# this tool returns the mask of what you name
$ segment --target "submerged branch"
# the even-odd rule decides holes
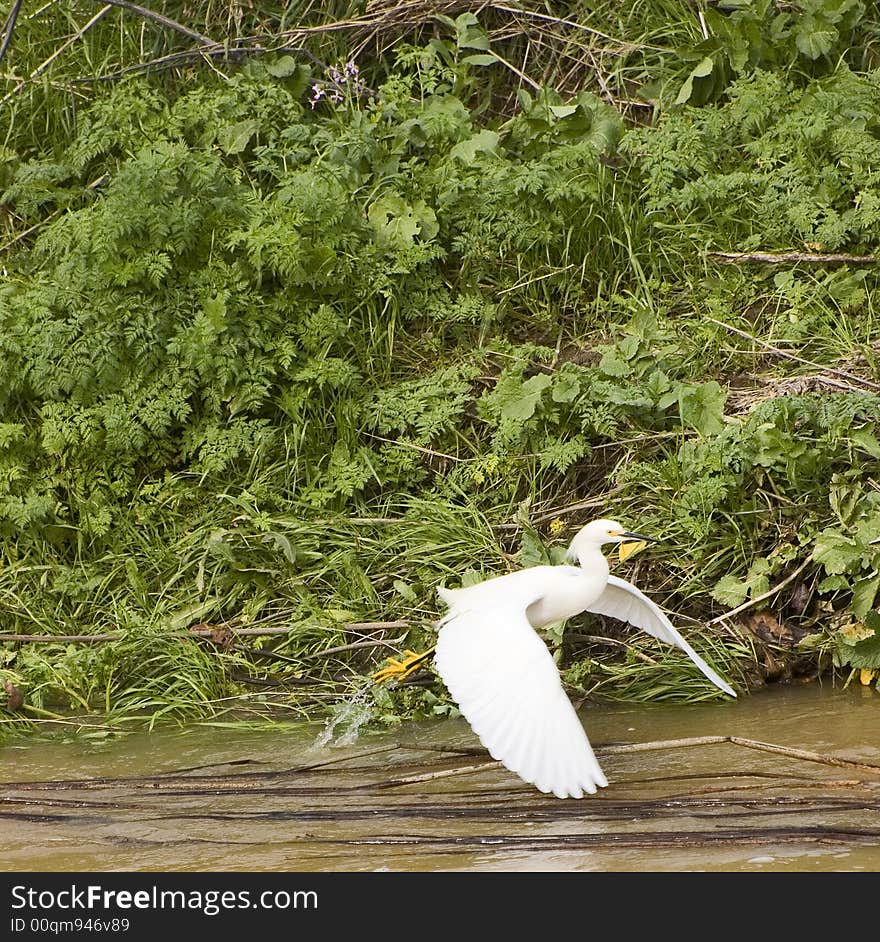
[[[662,740],[649,742],[599,747],[595,750],[597,754],[624,754],[705,745],[728,743],[785,756],[790,758],[847,768],[852,768],[880,774],[880,765],[839,758],[806,750],[758,741],[738,736],[705,736],[671,740]]]

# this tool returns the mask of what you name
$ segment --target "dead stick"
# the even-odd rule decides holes
[[[99,634],[61,634],[57,635],[0,633],[0,642],[43,643],[84,643],[116,641],[127,636],[120,632]],[[408,628],[412,624],[407,621],[390,621],[388,622],[363,622],[347,623],[341,626],[343,630],[348,632],[361,631],[373,631]],[[286,627],[266,628],[236,628],[230,629],[234,636],[264,636],[289,634],[292,630]],[[218,629],[214,627],[194,627],[180,637],[208,635]],[[370,644],[378,644],[382,642],[364,642],[363,646]],[[325,651],[320,654],[335,653],[335,648],[333,652]]]
[[[775,595],[804,571],[813,560],[807,559],[803,564],[787,577],[778,584],[758,597],[751,599],[737,607],[707,622],[707,625],[713,625],[721,622],[734,616],[758,603],[770,598]]]
[[[844,263],[865,264],[875,263],[878,259],[874,256],[858,256],[847,254],[820,254],[791,252],[787,253],[749,252],[708,252],[711,257],[719,258],[724,263],[748,262],[778,264],[802,262],[813,263],[827,263],[840,264]]]
[[[219,44],[215,41],[157,12],[138,5],[128,0],[105,0],[106,3],[137,14],[143,18],[148,19],[182,34],[203,44],[215,46]]]
[[[57,49],[42,63],[31,72],[27,79],[21,82],[0,100],[0,105],[4,104],[13,97],[26,86],[28,82],[40,74],[57,58],[68,48],[81,38],[90,29],[102,19],[112,8],[111,4],[107,3],[79,30]]]
[[[396,644],[400,643],[403,639],[402,637],[396,639],[392,642],[381,640],[367,640],[334,647],[307,654],[301,655],[298,660],[304,660],[329,656],[353,650],[373,647],[384,646],[396,650]]]
[[[875,390],[880,390],[880,385],[845,371],[829,367],[801,357],[781,349],[746,332],[704,314],[705,319],[737,335],[760,345],[777,355],[820,370],[824,372],[850,380]]]

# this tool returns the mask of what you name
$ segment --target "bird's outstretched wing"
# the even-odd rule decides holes
[[[510,604],[450,613],[440,630],[433,662],[466,719],[491,755],[526,781],[561,798],[582,796],[608,784],[579,719],[562,686],[560,676],[548,648],[527,621],[524,604]]]
[[[608,584],[598,599],[588,607],[588,611],[612,617],[628,623],[684,651],[708,679],[730,696],[736,697],[736,693],[691,647],[674,627],[659,607],[632,584],[615,576],[609,576]]]

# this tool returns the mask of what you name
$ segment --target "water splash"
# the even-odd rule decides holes
[[[375,703],[371,696],[371,685],[362,688],[349,700],[339,705],[327,721],[323,730],[317,737],[313,745],[317,748],[332,746],[348,746],[357,741],[361,728],[373,718]]]

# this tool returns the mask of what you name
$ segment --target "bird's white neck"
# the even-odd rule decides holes
[[[606,578],[610,571],[608,562],[600,547],[594,544],[576,548],[576,557],[581,568],[591,573],[600,574],[604,569],[604,574]]]

